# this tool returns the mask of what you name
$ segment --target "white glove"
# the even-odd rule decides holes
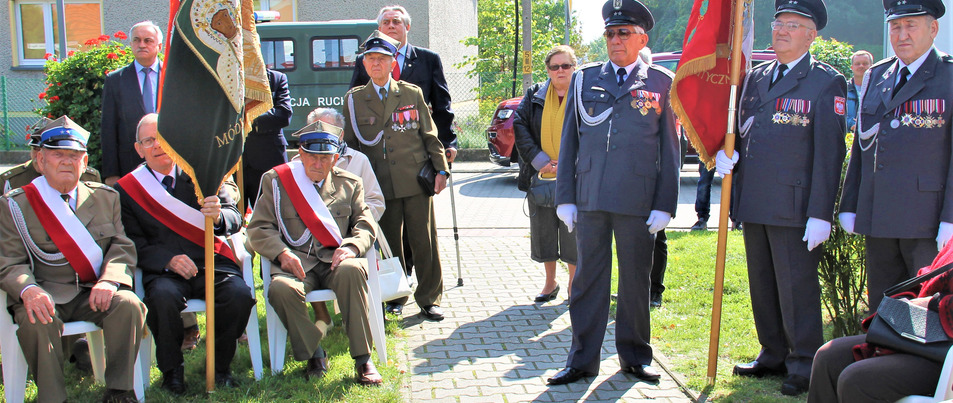
[[[664,229],[669,223],[672,217],[670,213],[665,212],[657,210],[652,210],[645,224],[648,226],[648,230],[652,235]]]
[[[953,235],[953,223],[944,222],[940,222],[939,227],[937,238],[936,237],[938,251],[943,249],[949,241]]]
[[[845,212],[839,214],[838,218],[840,225],[846,232],[850,234],[855,234],[854,230],[856,215],[856,213]]]
[[[567,227],[569,232],[573,232],[575,223],[577,218],[577,208],[575,204],[561,204],[557,206],[556,212],[557,216]]]
[[[739,160],[739,156],[738,152],[733,152],[732,156],[730,159],[723,150],[719,150],[716,156],[716,171],[719,175],[723,177],[725,175],[730,174],[734,166]]]
[[[805,234],[801,241],[806,241],[808,251],[810,251],[825,241],[830,237],[832,227],[830,222],[812,217],[807,220]]]

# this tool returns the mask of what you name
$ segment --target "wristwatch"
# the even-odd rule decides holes
[[[447,177],[449,177],[449,173],[446,171],[440,170],[442,171],[438,171],[438,174],[443,175]]]

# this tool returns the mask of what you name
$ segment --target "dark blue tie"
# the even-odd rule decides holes
[[[621,87],[622,87],[625,81],[626,70],[625,69],[620,67],[617,71],[618,79],[617,84]]]
[[[165,176],[161,181],[166,191],[170,193],[171,194],[173,190],[173,180],[172,176]]]

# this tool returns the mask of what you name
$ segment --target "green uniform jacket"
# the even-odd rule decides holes
[[[33,159],[14,167],[0,174],[0,183],[3,183],[3,194],[13,189],[19,188],[31,182],[41,174],[35,168]],[[81,176],[80,181],[102,182],[100,174],[95,168],[87,166],[86,170]]]
[[[419,87],[406,82],[390,80],[386,102],[382,102],[372,83],[353,88],[345,97],[344,113],[345,117],[344,139],[349,146],[362,152],[369,158],[386,200],[414,196],[424,192],[417,181],[417,174],[429,160],[437,171],[449,171],[444,148],[438,137],[430,112]],[[371,147],[358,140],[355,127],[363,139],[372,141],[383,131],[380,141]]]

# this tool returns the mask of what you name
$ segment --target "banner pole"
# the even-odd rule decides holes
[[[243,218],[243,224],[244,222],[244,218],[246,215],[246,207],[245,203],[246,197],[244,186],[243,159],[245,157],[240,157],[238,161],[236,172],[236,184],[238,188],[239,196],[238,200],[237,200],[239,212]],[[247,136],[247,132],[245,135]]]
[[[731,190],[732,186],[732,174],[723,176],[721,188],[719,224],[718,232],[715,277],[714,285],[707,379],[709,385],[714,385],[717,373],[717,366],[720,332],[726,253]],[[743,19],[746,0],[734,0],[732,39],[731,43],[730,80],[731,87],[728,111],[728,121],[724,149],[729,158],[734,154],[737,101],[741,74],[742,45],[744,33]]]
[[[214,392],[215,388],[215,292],[214,285],[215,281],[214,260],[214,227],[213,218],[205,216],[205,280],[206,294],[205,298],[206,304],[206,380],[207,392]]]

